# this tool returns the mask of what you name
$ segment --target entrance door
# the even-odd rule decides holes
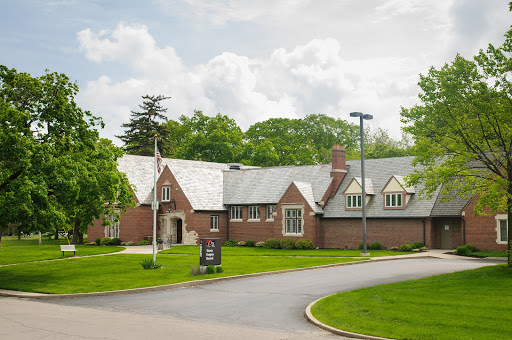
[[[182,221],[180,218],[177,222],[177,244],[181,244],[182,242]]]
[[[440,227],[441,231],[440,235],[441,239],[441,249],[453,249],[452,235],[453,233],[453,225],[450,220],[441,220]]]

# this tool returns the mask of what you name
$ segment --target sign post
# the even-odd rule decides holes
[[[209,238],[207,239],[200,239],[200,266],[216,265],[215,266],[221,265],[221,238]]]

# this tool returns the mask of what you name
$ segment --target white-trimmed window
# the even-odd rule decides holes
[[[164,202],[169,202],[170,200],[170,190],[171,188],[167,186],[163,187],[162,188],[162,192],[161,201]]]
[[[210,231],[218,231],[219,229],[219,216],[215,215],[211,215],[213,216],[210,216]]]
[[[346,195],[346,207],[349,208],[361,208],[362,206],[362,195],[356,195]]]
[[[266,208],[266,220],[271,221],[275,220],[274,219],[273,212],[276,207],[276,205],[267,205]]]
[[[285,209],[285,233],[288,234],[302,234],[302,209]]]
[[[232,206],[231,209],[231,220],[240,221],[242,220],[242,206]]]
[[[392,193],[390,194],[385,194],[385,207],[391,207],[393,208],[398,207],[402,207],[402,194],[400,193]]]
[[[249,206],[248,209],[248,220],[255,220],[259,221],[260,219],[260,206]]]
[[[116,216],[114,215],[110,215],[109,217],[110,221],[110,225],[105,226],[105,237],[114,238],[119,238],[119,220],[115,221]]]
[[[508,216],[504,214],[502,215],[496,215],[497,225],[497,243],[500,244],[507,244],[508,238]]]

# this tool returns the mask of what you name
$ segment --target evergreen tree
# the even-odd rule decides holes
[[[129,123],[122,124],[122,127],[127,129],[124,135],[116,136],[122,140],[124,144],[123,148],[126,153],[134,155],[152,156],[154,153],[154,135],[157,134],[160,141],[159,146],[159,150],[163,157],[168,156],[171,152],[169,143],[165,142],[169,139],[169,131],[166,124],[162,124],[157,120],[161,120],[167,123],[167,117],[163,114],[168,110],[161,105],[161,101],[171,98],[162,95],[154,96],[146,95],[141,98],[143,98],[143,104],[139,106],[142,111],[131,111],[131,118]]]

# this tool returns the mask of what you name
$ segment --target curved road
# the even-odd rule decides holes
[[[338,292],[376,285],[413,279],[496,264],[492,261],[460,258],[441,259],[435,258],[417,258],[389,261],[360,263],[353,265],[234,280],[181,289],[122,295],[49,300],[38,302],[16,300],[34,308],[51,309],[45,313],[61,313],[62,320],[75,314],[77,323],[87,320],[89,327],[80,334],[81,339],[105,338],[110,339],[136,337],[137,332],[142,327],[149,338],[195,339],[204,337],[208,331],[213,339],[246,338],[297,339],[323,337],[340,339],[309,324],[303,316],[306,306],[318,298]],[[14,299],[2,299],[0,303],[0,329],[4,327],[2,302],[9,301],[15,309]],[[111,333],[116,327],[125,332],[123,337]],[[51,332],[52,324],[40,331]],[[58,334],[52,334],[52,338],[59,339]],[[109,328],[101,333],[100,327]],[[106,337],[97,337],[98,332]],[[95,317],[101,319],[93,323]],[[124,327],[118,326],[125,323]]]

